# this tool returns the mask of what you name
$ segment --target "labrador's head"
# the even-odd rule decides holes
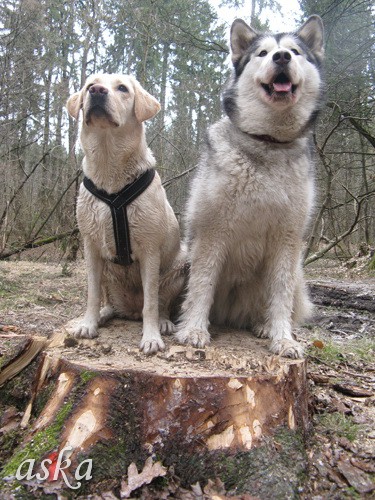
[[[160,110],[160,106],[157,100],[146,91],[142,87],[138,81],[132,76],[115,74],[97,74],[89,77],[81,90],[70,97],[67,102],[67,108],[70,115],[78,120],[80,110],[82,110],[84,123],[89,126],[104,128],[111,127],[122,127],[130,121],[134,119],[140,123],[151,118]]]

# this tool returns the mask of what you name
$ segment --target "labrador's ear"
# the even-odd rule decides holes
[[[160,105],[158,101],[146,91],[142,87],[137,80],[133,79],[134,89],[135,94],[134,97],[134,105],[135,115],[138,121],[142,122],[152,118],[158,113],[160,109]]]
[[[69,98],[66,104],[67,109],[69,114],[74,118],[78,120],[80,110],[82,109],[83,101],[82,92],[80,91],[74,94],[70,97]]]

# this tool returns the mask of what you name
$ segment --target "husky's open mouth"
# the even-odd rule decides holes
[[[271,83],[267,84],[263,83],[261,84],[263,88],[269,96],[286,97],[286,96],[294,94],[298,86],[293,84],[285,73],[280,73]]]

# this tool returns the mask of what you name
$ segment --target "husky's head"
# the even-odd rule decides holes
[[[231,50],[234,73],[231,83],[224,95],[224,107],[231,120],[242,130],[251,134],[269,135],[280,141],[287,141],[299,136],[313,119],[319,106],[322,85],[320,71],[324,52],[323,45],[323,25],[319,16],[311,16],[296,33],[259,34],[240,19],[235,20],[231,29]]]

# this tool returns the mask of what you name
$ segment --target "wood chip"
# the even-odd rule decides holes
[[[131,463],[128,468],[128,473],[127,482],[122,480],[121,486],[121,490],[120,494],[121,498],[129,498],[132,492],[139,488],[145,484],[149,484],[156,478],[161,476],[165,476],[167,472],[166,468],[162,466],[161,462],[154,463],[150,456],[146,461],[143,469],[139,474],[135,463]]]
[[[3,368],[0,373],[0,387],[23,370],[27,366],[28,366],[39,353],[46,345],[48,341],[47,338],[39,336],[34,336],[27,339],[27,343],[23,351],[10,363]]]

